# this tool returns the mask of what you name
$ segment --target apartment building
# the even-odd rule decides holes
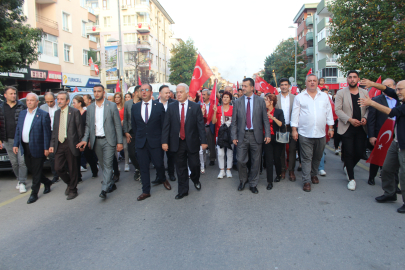
[[[138,76],[145,81],[145,79],[153,78],[155,83],[160,83],[167,82],[170,74],[168,63],[170,59],[170,49],[172,48],[173,34],[172,26],[174,22],[169,15],[157,0],[122,0],[117,2],[117,0],[87,0],[85,5],[94,10],[96,17],[95,22],[89,22],[86,27],[86,33],[97,42],[101,66],[100,74],[102,83],[111,91],[115,88],[117,82],[121,76],[126,83],[131,86],[137,84],[138,80]],[[119,55],[123,61],[123,72],[119,73]],[[119,21],[121,25],[121,38],[119,35]],[[121,40],[122,45],[118,42],[111,42],[111,40]]]
[[[37,62],[28,67],[22,68],[13,72],[1,72],[1,76],[6,77],[6,85],[14,85],[18,87],[20,99],[30,92],[34,92],[38,94],[42,94],[46,91],[52,91],[56,92],[64,89],[73,91],[76,87],[80,90],[92,89],[92,86],[100,82],[99,78],[89,65],[88,60],[88,53],[91,48],[97,48],[97,43],[90,40],[87,36],[85,28],[86,24],[90,21],[96,21],[96,16],[86,6],[83,0],[26,0],[23,5],[23,11],[27,18],[27,22],[31,27],[35,27],[43,29],[45,35],[39,45],[39,50],[41,54]]]

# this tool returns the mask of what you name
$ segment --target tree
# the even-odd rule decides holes
[[[264,78],[262,78],[271,84],[271,85],[276,86],[273,76],[273,69],[275,72],[277,80],[284,78],[295,77],[295,45],[293,37],[288,39],[283,41],[277,46],[275,50],[270,56],[266,57],[264,65]],[[297,65],[297,81],[298,85],[302,87],[305,83],[305,77],[309,69],[304,66]],[[304,61],[304,56],[299,54],[302,54],[303,49],[299,46],[297,46],[297,62]]]
[[[172,56],[170,60],[169,67],[171,73],[169,77],[169,83],[176,85],[180,83],[184,83],[189,84],[191,81],[192,76],[197,58],[197,50],[194,46],[194,42],[190,39],[185,42],[180,42],[171,50]]]
[[[336,0],[328,4],[328,10],[332,12],[334,18],[330,21],[328,42],[333,54],[339,54],[338,62],[342,71],[354,70],[361,70],[361,77],[365,77],[375,81],[381,75],[392,78],[397,81],[405,78],[405,54],[402,53],[405,51],[405,2],[396,0],[392,1],[370,0],[354,0],[350,1],[342,0]]]
[[[23,14],[22,10],[23,0],[2,0],[0,3],[0,71],[14,71],[18,68],[23,68],[37,61],[40,53],[37,48],[39,43],[42,39],[43,33],[41,29],[31,28],[30,25],[24,25],[26,18]]]

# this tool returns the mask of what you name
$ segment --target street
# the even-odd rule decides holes
[[[302,192],[301,172],[296,172],[297,182],[291,182],[287,178],[275,184],[273,190],[266,191],[266,175],[264,170],[258,186],[259,195],[252,194],[247,186],[243,192],[238,192],[238,173],[232,169],[233,178],[217,179],[218,166],[209,167],[201,178],[202,190],[197,192],[191,182],[189,196],[179,200],[174,199],[177,193],[177,182],[171,182],[172,191],[165,190],[163,185],[152,187],[152,197],[140,202],[135,199],[141,194],[141,184],[133,180],[133,172],[124,172],[124,163],[120,161],[121,175],[117,190],[103,200],[98,197],[101,189],[101,172],[98,178],[92,179],[90,169],[83,174],[84,182],[78,186],[79,197],[67,202],[64,192],[67,186],[61,181],[53,185],[51,193],[44,195],[41,187],[39,200],[33,204],[26,205],[30,192],[20,195],[15,188],[16,183],[13,173],[0,173],[0,269],[206,269],[405,269],[405,229],[404,216],[395,211],[404,203],[399,195],[397,203],[379,204],[373,199],[382,194],[381,179],[377,176],[375,186],[368,186],[368,165],[363,161],[355,169],[357,184],[356,191],[349,191],[339,156],[335,156],[330,142],[326,150],[326,177],[319,177],[320,184],[312,186],[312,192]],[[155,170],[151,169],[151,175],[154,181]],[[27,189],[32,181],[29,175]]]

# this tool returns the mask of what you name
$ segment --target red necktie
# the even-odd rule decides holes
[[[181,113],[180,128],[180,137],[183,141],[185,138],[185,116],[184,107],[184,103],[180,105],[182,105]]]
[[[251,127],[251,116],[250,101],[251,98],[249,97],[247,97],[248,100],[246,112],[246,121],[247,125],[246,123],[247,129],[249,129],[250,131]]]

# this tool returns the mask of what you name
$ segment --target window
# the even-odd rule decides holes
[[[105,45],[109,45],[108,40],[109,39],[111,38],[111,35],[104,35],[104,43]]]
[[[88,52],[87,50],[83,50],[83,65],[87,66],[89,65],[88,60]]]
[[[132,4],[133,0],[123,0],[122,3],[124,5],[128,6],[128,7],[132,6]]]
[[[135,25],[136,21],[135,20],[135,15],[124,15],[123,18],[123,26],[131,26]]]
[[[86,0],[80,0],[80,6],[84,8],[86,8]]]
[[[64,47],[64,61],[67,62],[73,62],[72,55],[72,49],[70,45],[65,44]]]
[[[103,9],[105,10],[110,8],[109,4],[109,0],[103,0]]]
[[[135,44],[136,42],[136,34],[134,33],[130,33],[128,34],[124,34],[124,44]]]
[[[111,27],[111,17],[104,17],[104,27]]]
[[[321,70],[320,75],[320,76],[325,78],[327,84],[328,83],[335,83],[337,82],[338,70],[337,68],[325,68]]]
[[[66,31],[71,32],[70,29],[70,14],[64,12],[62,13],[63,17],[63,30]]]
[[[54,57],[58,57],[58,42],[57,37],[49,34],[46,34],[42,39],[39,44],[39,51],[40,53],[45,55]]]
[[[82,21],[82,26],[81,24],[82,28],[82,37],[86,37],[86,22],[84,21]]]

